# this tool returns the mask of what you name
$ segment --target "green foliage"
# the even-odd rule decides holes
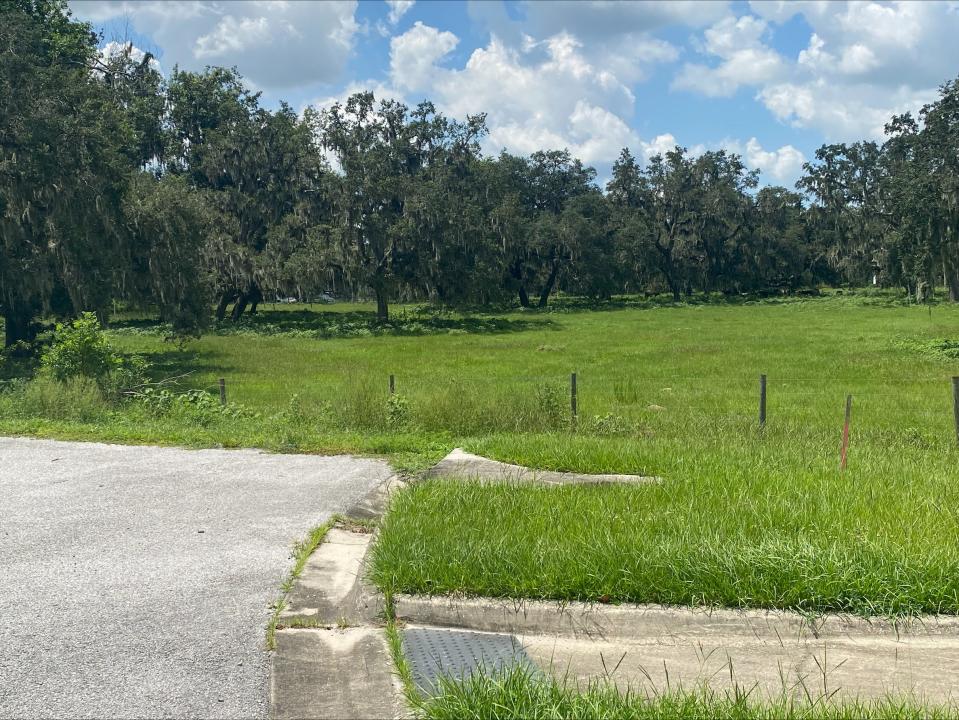
[[[69,324],[58,323],[56,327],[53,342],[45,351],[41,360],[41,366],[59,381],[80,377],[96,380],[102,380],[118,366],[119,361],[100,325],[95,313],[87,312]]]
[[[178,417],[202,425],[207,425],[223,420],[255,419],[261,415],[235,403],[222,404],[216,396],[200,390],[190,390],[183,392],[176,392],[162,388],[148,387],[136,395],[137,403],[151,415],[155,417],[167,416]]]
[[[136,355],[116,356],[112,369],[108,375],[100,379],[100,385],[106,398],[116,400],[130,397],[140,391],[151,383],[150,371],[152,366],[142,356]]]
[[[112,409],[102,392],[97,382],[85,377],[75,377],[60,382],[44,375],[33,380],[7,383],[5,387],[0,387],[0,417],[39,418],[56,421],[70,421],[96,424],[109,422]]]
[[[560,387],[552,382],[535,387],[535,402],[541,425],[550,428],[557,428],[568,424],[569,408],[568,401]]]
[[[386,416],[387,426],[393,429],[397,429],[402,428],[408,425],[410,418],[410,405],[408,400],[401,395],[394,393],[388,396],[386,404]]]
[[[920,339],[902,339],[895,342],[895,346],[902,349],[919,354],[931,357],[936,357],[947,360],[951,360],[959,358],[959,340],[954,340],[946,338]]]
[[[508,720],[519,717],[525,720],[554,720],[558,718],[573,720],[712,720],[943,720],[956,716],[955,704],[934,705],[912,695],[892,696],[874,700],[844,700],[811,685],[791,693],[762,697],[753,688],[737,685],[728,691],[718,691],[705,686],[660,690],[653,688],[618,690],[611,680],[594,680],[583,685],[543,677],[525,668],[514,666],[498,672],[472,674],[466,679],[441,678],[439,691],[435,697],[420,699],[415,704],[418,717],[428,720]]]
[[[599,436],[630,435],[636,431],[636,427],[634,423],[627,419],[612,413],[607,413],[603,415],[595,415],[589,420],[585,429],[588,433]]]

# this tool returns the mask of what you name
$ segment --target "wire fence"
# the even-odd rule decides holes
[[[480,374],[427,376],[421,372],[405,375],[397,372],[385,374],[359,374],[335,380],[327,376],[284,383],[241,377],[234,381],[225,376],[200,389],[219,395],[221,403],[280,404],[296,395],[306,403],[359,404],[371,409],[389,402],[410,402],[421,413],[441,424],[445,417],[453,428],[468,425],[468,419],[484,412],[491,414],[482,427],[493,428],[496,420],[513,414],[518,421],[504,426],[506,430],[521,425],[524,410],[531,418],[539,411],[576,430],[584,420],[619,412],[651,418],[668,409],[681,420],[694,414],[754,418],[753,423],[761,429],[783,417],[795,420],[820,416],[825,412],[842,418],[843,444],[848,446],[852,416],[863,411],[874,425],[879,420],[911,430],[916,422],[942,433],[946,423],[959,444],[959,377],[882,380],[851,377],[816,378],[805,376],[771,377],[761,373],[751,378],[733,379],[719,374],[697,376],[632,374],[618,379],[609,375],[574,372],[564,375],[553,373],[489,376]]]

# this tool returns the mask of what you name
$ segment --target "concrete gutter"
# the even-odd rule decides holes
[[[893,622],[885,619],[833,614],[811,617],[787,611],[673,607],[654,605],[617,605],[512,599],[395,595],[394,602],[397,618],[414,624],[466,628],[483,631],[522,634],[546,634],[577,639],[660,639],[719,636],[737,632],[778,644],[781,638],[828,639],[867,636],[897,638],[903,635],[959,638],[959,616],[926,616]]]
[[[758,696],[779,700],[784,694],[802,702],[832,697],[841,700],[880,698],[891,695],[939,704],[955,703],[959,695],[955,682],[955,668],[959,666],[959,617],[933,616],[898,622],[841,615],[808,618],[796,613],[777,611],[679,608],[648,605],[608,605],[471,598],[395,596],[397,620],[423,626],[453,627],[515,635],[534,662],[562,682],[584,683],[608,679],[622,689],[656,693],[667,689],[708,687],[715,691],[758,689]]]
[[[288,595],[286,606],[280,614],[270,676],[270,717],[276,720],[302,720],[308,718],[400,718],[408,715],[401,682],[395,676],[381,615],[384,607],[383,597],[365,581],[367,553],[376,535],[356,528],[334,527],[308,560],[301,575]],[[404,484],[394,476],[376,488],[353,509],[349,511],[351,517],[375,518],[385,511],[390,493]]]

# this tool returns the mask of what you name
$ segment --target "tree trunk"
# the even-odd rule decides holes
[[[231,292],[224,292],[221,296],[216,309],[215,315],[216,321],[223,321],[225,317],[227,308],[231,300],[235,297],[235,293]]]
[[[953,258],[947,256],[943,258],[943,267],[944,283],[948,290],[949,300],[953,302],[959,302],[959,271]]]
[[[548,300],[556,281],[559,269],[559,261],[554,261],[548,278],[542,290],[540,295],[538,307],[543,308],[547,307]]]
[[[518,289],[519,300],[521,307],[526,308],[530,308],[530,302],[528,294],[524,285],[520,285]]]
[[[388,300],[385,288],[381,287],[376,287],[375,290],[377,305],[377,322],[387,322],[389,318]]]
[[[246,309],[249,301],[249,296],[245,293],[241,293],[237,299],[232,312],[231,318],[233,322],[237,322],[241,318],[243,313]]]
[[[250,307],[249,312],[250,315],[255,315],[257,312],[257,306],[263,300],[262,292],[258,285],[254,285],[249,294]]]
[[[678,282],[677,283],[670,272],[664,273],[667,285],[672,295],[674,302],[680,302],[681,300],[680,288]]]
[[[28,342],[33,340],[32,316],[27,312],[19,312],[18,308],[5,304],[4,309],[5,331],[5,347],[9,347],[20,341]]]

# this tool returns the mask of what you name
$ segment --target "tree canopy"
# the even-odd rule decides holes
[[[916,114],[890,117],[885,140],[823,145],[804,169],[795,189],[758,185],[758,175],[737,154],[718,149],[692,154],[680,146],[642,161],[625,147],[601,188],[595,171],[563,148],[544,148],[525,157],[507,153],[484,156],[485,116],[450,119],[428,101],[412,107],[362,91],[322,111],[266,108],[235,69],[159,72],[153,58],[128,47],[107,56],[89,25],[73,19],[63,0],[3,0],[0,4],[0,297],[7,346],[31,340],[39,317],[72,317],[91,310],[105,323],[116,303],[154,309],[179,334],[198,333],[210,321],[238,320],[266,298],[329,295],[375,298],[379,320],[388,322],[390,302],[415,298],[450,305],[513,301],[524,307],[545,307],[557,290],[598,299],[621,293],[667,293],[677,300],[692,293],[784,293],[825,284],[897,286],[921,302],[939,285],[959,302],[959,79],[943,83],[939,97]]]

